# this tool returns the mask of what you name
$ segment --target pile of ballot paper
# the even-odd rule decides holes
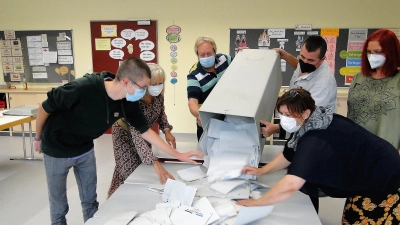
[[[228,115],[222,120],[211,118],[205,127],[204,132],[200,140],[200,147],[206,153],[204,166],[208,168],[207,176],[208,176],[210,182],[228,180],[236,178],[247,179],[255,179],[255,176],[251,175],[242,174],[241,169],[247,165],[257,167],[259,163],[261,152],[258,140],[258,134],[255,128],[255,123],[247,121],[242,117]]]
[[[178,171],[177,172],[179,181],[168,179],[165,185],[154,184],[149,186],[148,190],[162,194],[162,203],[156,204],[154,210],[146,212],[135,218],[128,224],[133,225],[139,224],[144,225],[167,225],[180,225],[187,224],[200,225],[234,224],[237,225],[250,223],[266,216],[271,212],[274,206],[251,207],[242,207],[237,205],[232,199],[245,199],[252,198],[257,199],[264,193],[269,190],[269,187],[252,180],[235,179],[211,183],[208,182],[207,175],[201,166],[196,166]],[[136,215],[130,214],[131,218]]]

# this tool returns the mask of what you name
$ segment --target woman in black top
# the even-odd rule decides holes
[[[288,167],[288,174],[259,199],[255,200],[245,200],[237,201],[238,205],[250,206],[271,205],[287,199],[298,190],[311,196],[318,196],[319,189],[330,197],[347,198],[352,202],[361,201],[361,207],[357,209],[359,215],[350,218],[342,217],[342,224],[399,224],[400,218],[400,203],[399,199],[400,177],[400,157],[398,152],[390,143],[366,130],[352,121],[342,116],[335,114],[323,107],[317,107],[309,92],[302,89],[293,89],[281,96],[278,100],[276,108],[281,115],[281,126],[289,132],[295,133],[287,143],[283,152],[279,154],[269,163],[260,169],[248,166],[242,169],[244,173],[258,176]],[[363,199],[352,199],[359,195],[364,196]],[[356,205],[348,204],[344,207],[359,207]]]

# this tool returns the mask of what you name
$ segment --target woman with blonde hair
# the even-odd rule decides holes
[[[108,192],[108,197],[110,197],[115,191],[140,164],[152,165],[160,179],[160,183],[165,183],[168,178],[174,179],[174,177],[162,166],[153,153],[150,143],[146,141],[141,137],[140,132],[128,124],[126,120],[121,119],[112,125],[112,134],[115,162],[116,164],[110,188]],[[150,83],[143,98],[139,102],[141,108],[145,117],[146,117],[149,127],[153,127],[155,123],[158,123],[160,129],[165,135],[166,141],[174,148],[176,148],[175,138],[171,133],[172,127],[168,122],[165,112],[163,92],[164,94],[165,72],[158,64],[150,63],[148,65],[151,71],[151,78]]]

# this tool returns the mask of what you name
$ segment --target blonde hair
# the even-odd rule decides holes
[[[159,64],[151,63],[146,64],[149,66],[151,72],[151,76],[150,83],[151,84],[162,78],[162,82],[164,85],[164,87],[161,93],[161,95],[164,95],[165,86],[165,82],[166,78],[165,73],[161,66],[157,65]],[[141,99],[144,101],[150,101],[153,96],[150,95],[147,88],[145,96]]]
[[[196,42],[195,40],[194,50],[197,56],[198,54],[198,46],[201,44],[206,42],[211,44],[213,48],[215,54],[216,52],[217,54],[217,47],[215,42],[212,38],[207,36],[205,36],[197,38]]]

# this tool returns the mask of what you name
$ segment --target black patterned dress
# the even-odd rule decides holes
[[[151,144],[142,138],[140,132],[133,127],[129,126],[130,134],[116,122],[112,126],[112,136],[115,160],[116,165],[110,187],[108,193],[109,198],[121,184],[123,184],[126,179],[141,163],[145,163],[147,165],[153,165],[157,159],[152,151]],[[159,129],[163,131],[166,129],[172,130],[172,126],[168,122],[165,112],[164,101],[164,97],[160,95],[155,97],[154,97],[150,104],[146,104],[142,101],[140,101],[140,106],[147,120],[149,127],[153,127],[156,122],[159,124]]]

